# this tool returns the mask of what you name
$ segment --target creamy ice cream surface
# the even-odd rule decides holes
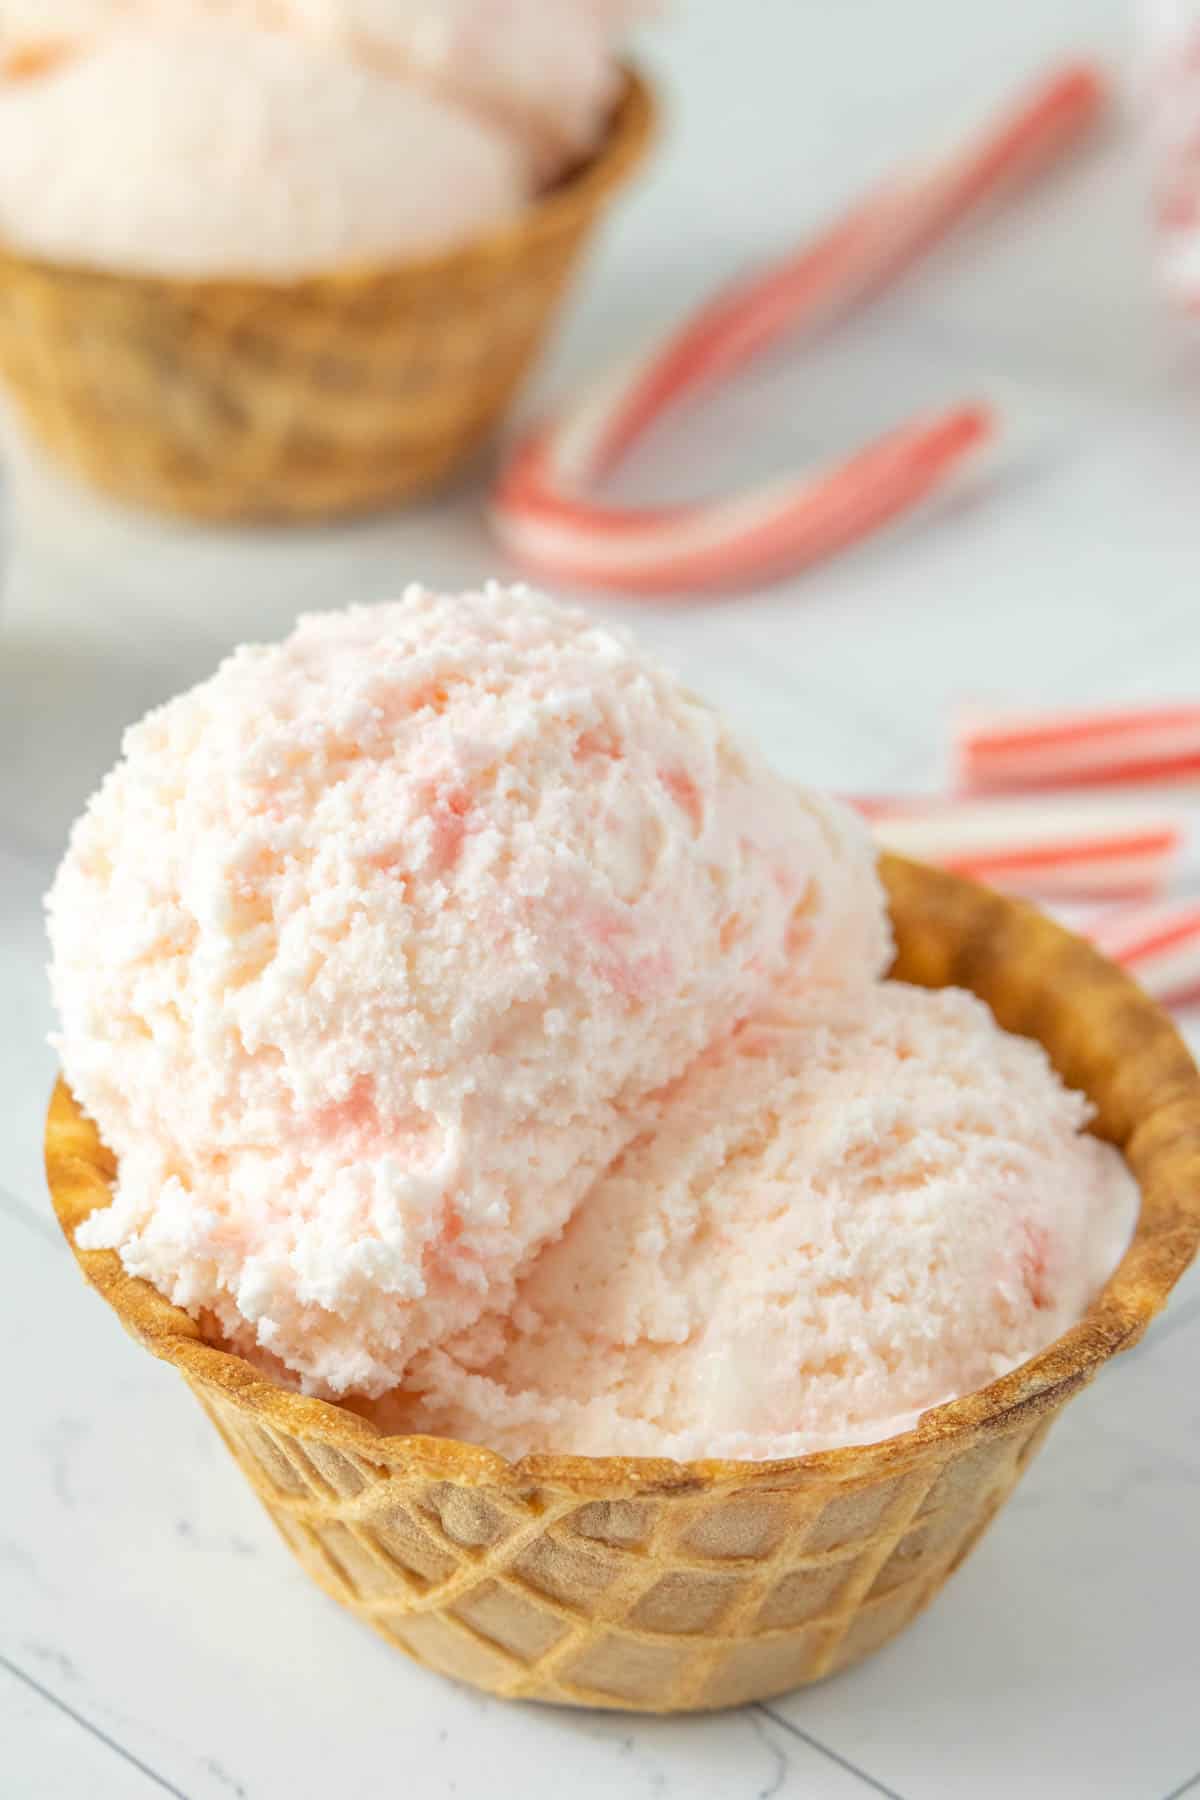
[[[0,238],[42,257],[173,276],[232,275],[298,276],[353,263],[445,248],[519,210],[531,192],[528,158],[519,142],[432,96],[355,62],[328,59],[301,38],[221,24],[116,34],[53,66],[45,75],[0,85]]]
[[[1062,1085],[1039,1046],[1001,1031],[981,1001],[883,979],[891,948],[882,889],[863,828],[841,807],[782,780],[733,738],[718,715],[615,630],[521,588],[452,596],[413,587],[396,603],[304,618],[282,645],[241,648],[209,680],[144,719],[77,826],[48,902],[63,1072],[118,1160],[113,1200],[80,1230],[281,1380],[364,1409],[385,1429],[449,1434],[503,1451],[772,1459],[884,1437],[1028,1359],[1079,1319],[1120,1258],[1137,1213],[1138,1190],[1118,1152],[1087,1133],[1088,1102]]]
[[[496,588],[453,598],[414,588],[392,605],[307,618],[281,646],[240,649],[211,679],[128,732],[123,756],[77,825],[48,903],[61,1059],[70,1084],[119,1161],[113,1205],[87,1222],[81,1243],[118,1248],[126,1265],[248,1350],[270,1352],[311,1392],[377,1395],[403,1380],[414,1357],[508,1307],[520,1278],[663,1104],[657,1094],[767,1002],[783,980],[859,1004],[890,952],[881,891],[861,828],[838,807],[785,783],[731,739],[720,718],[615,632],[525,591]]]
[[[446,249],[510,218],[600,142],[620,89],[619,42],[638,7],[609,0],[43,0],[0,0],[0,241],[39,256],[137,273],[290,278]]]
[[[541,1253],[506,1314],[418,1360],[408,1393],[383,1402],[375,1416],[390,1429],[441,1433],[488,1445],[514,1457],[530,1452],[776,1459],[888,1436],[915,1423],[921,1410],[980,1387],[1043,1348],[1079,1318],[1125,1250],[1137,1211],[1137,1189],[1118,1152],[1082,1131],[1090,1108],[1058,1080],[1040,1047],[1000,1031],[981,1002],[958,990],[931,991],[883,981],[866,1004],[802,998],[745,1022],[659,1098],[653,1118],[580,1204],[562,1237]]]
[[[366,60],[428,80],[466,108],[489,118],[498,129],[514,132],[528,144],[540,174],[547,178],[591,149],[598,140],[619,91],[619,71],[613,45],[646,8],[632,0],[288,0],[292,19]]]

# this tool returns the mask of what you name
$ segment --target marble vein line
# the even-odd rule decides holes
[[[1165,1796],[1163,1800],[1182,1800],[1183,1796],[1200,1790],[1200,1770],[1194,1776]]]
[[[0,1211],[17,1222],[55,1248],[59,1248],[62,1242],[60,1233],[45,1219],[23,1203],[5,1187],[0,1186]]]
[[[755,1709],[784,1731],[828,1759],[856,1778],[867,1787],[887,1800],[902,1800],[902,1796],[870,1775],[848,1759],[809,1733],[793,1723],[767,1703],[757,1703]],[[1175,1796],[1168,1796],[1166,1800],[1175,1800]]]
[[[5,1656],[0,1653],[0,1665],[12,1676],[75,1722],[80,1727],[176,1800],[189,1800],[183,1792],[152,1768]]]
[[[768,1783],[758,1791],[757,1800],[772,1800],[782,1789],[787,1779],[789,1768],[787,1755],[769,1736],[766,1723],[759,1709],[752,1709],[747,1712],[747,1719],[757,1739],[772,1759],[773,1771]]]

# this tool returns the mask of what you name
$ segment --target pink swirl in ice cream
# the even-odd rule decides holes
[[[920,1411],[985,1384],[1044,1347],[1079,1318],[1125,1249],[1137,1207],[1137,1189],[1118,1152],[1083,1132],[1089,1104],[1062,1086],[1039,1046],[1002,1032],[972,995],[882,982],[864,1004],[801,1001],[748,1021],[660,1098],[652,1120],[584,1199],[560,1240],[543,1250],[505,1316],[488,1318],[458,1342],[417,1359],[410,1392],[383,1402],[377,1415],[389,1428],[450,1434],[517,1456],[531,1451],[774,1459],[882,1437],[914,1424]]]
[[[195,1313],[210,1313],[233,1343],[271,1352],[313,1392],[377,1394],[402,1379],[414,1355],[507,1305],[517,1280],[644,1123],[649,1097],[767,1001],[782,978],[865,991],[889,955],[882,896],[865,839],[843,810],[788,785],[733,742],[718,716],[612,631],[522,590],[493,589],[452,599],[413,588],[397,604],[306,618],[282,646],[238,650],[211,680],[152,714],[127,735],[123,757],[79,821],[49,901],[63,1069],[120,1163],[113,1204],[85,1226],[80,1242],[118,1247],[127,1266]]]

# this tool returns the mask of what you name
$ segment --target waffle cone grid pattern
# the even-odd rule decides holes
[[[1137,1342],[1200,1244],[1200,1076],[1172,1024],[1125,975],[1032,909],[943,874],[888,857],[882,865],[898,941],[897,974],[931,987],[960,983],[987,1000],[1002,1025],[1040,1039],[1066,1080],[1097,1102],[1096,1128],[1123,1148],[1143,1194],[1137,1231],[1123,1261],[1081,1322],[1027,1363],[976,1393],[927,1411],[914,1429],[888,1440],[777,1462],[696,1462],[541,1454],[512,1463],[484,1448],[439,1438],[386,1436],[356,1411],[284,1390],[238,1356],[205,1341],[200,1325],[125,1270],[114,1251],[74,1251],[84,1273],[139,1342],[182,1372],[298,1558],[325,1590],[419,1662],[497,1694],[570,1704],[664,1712],[715,1708],[770,1696],[848,1667],[890,1639],[925,1606],[966,1556],[1015,1485],[1061,1407],[1113,1355]],[[46,1150],[51,1195],[66,1236],[109,1194],[115,1163],[61,1081],[47,1117]]]
[[[294,282],[251,279],[180,279],[122,274],[52,263],[0,250],[0,376],[30,437],[94,487],[122,501],[202,521],[313,520],[377,508],[438,485],[474,453],[503,413],[553,322],[566,283],[605,207],[643,155],[653,131],[654,105],[646,84],[631,74],[605,144],[595,158],[510,223],[454,251]]]
[[[246,1418],[196,1382],[191,1385],[294,1553],[323,1588],[416,1660],[501,1695],[591,1707],[673,1711],[711,1709],[777,1694],[847,1667],[892,1637],[926,1605],[980,1536],[1038,1447],[1049,1420],[1014,1430],[958,1459],[934,1455],[907,1474],[842,1491],[835,1482],[749,1498],[714,1492],[597,1502],[533,1485],[522,1492],[462,1488],[446,1481],[412,1478],[322,1444],[300,1444]]]

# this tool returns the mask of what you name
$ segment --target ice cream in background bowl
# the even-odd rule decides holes
[[[686,1710],[760,1697],[849,1664],[895,1633],[941,1585],[1007,1494],[1061,1403],[1157,1311],[1200,1236],[1200,1093],[1194,1068],[1170,1025],[1115,969],[1034,913],[947,877],[875,857],[851,815],[769,770],[705,705],[618,632],[526,591],[497,588],[452,597],[412,588],[396,603],[304,619],[284,644],[239,650],[210,680],[146,718],[76,827],[48,907],[63,1073],[46,1134],[52,1194],[78,1258],[136,1336],[183,1370],[300,1556],[320,1581],[415,1656],[495,1691],[578,1703]]]
[[[316,0],[117,0],[93,6],[0,7],[0,370],[33,437],[115,497],[202,518],[309,518],[378,505],[438,482],[470,455],[499,417],[546,333],[585,241],[646,146],[654,110],[647,89],[619,60],[623,39],[642,9],[586,0],[363,0],[345,5]]]
[[[449,249],[519,214],[542,190],[596,151],[621,95],[622,75],[615,55],[622,15],[593,0],[299,0],[278,6],[247,0],[131,0],[126,4],[49,7],[0,15],[0,50],[8,42],[8,80],[0,80],[0,242],[38,257],[138,275],[291,279]]]

